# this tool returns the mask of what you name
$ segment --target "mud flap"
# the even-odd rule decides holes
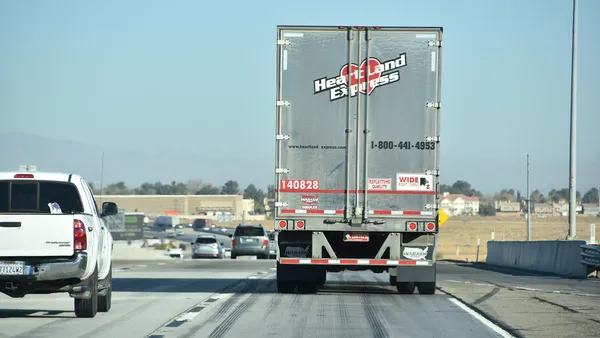
[[[319,270],[319,266],[309,265],[295,265],[280,264],[278,261],[277,266],[277,280],[284,281],[307,281],[316,282]]]
[[[436,262],[431,266],[410,266],[412,265],[404,266],[398,266],[396,269],[396,278],[397,282],[436,282]]]

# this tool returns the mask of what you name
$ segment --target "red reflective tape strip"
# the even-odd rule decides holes
[[[331,194],[345,194],[346,190],[332,189],[315,190],[303,189],[275,189],[274,191],[282,193],[308,193]],[[400,195],[434,195],[436,191],[405,191],[383,190],[367,190],[367,194],[377,194]],[[357,193],[357,190],[348,190],[347,192],[350,194]],[[364,190],[358,190],[358,193],[364,193]]]
[[[406,215],[421,215],[421,211],[403,211],[403,214]]]
[[[354,259],[340,259],[340,264],[358,264],[358,260]]]
[[[381,215],[391,215],[392,213],[392,211],[390,210],[373,210],[374,214]]]
[[[329,262],[329,260],[327,259],[311,259],[311,264],[328,264]]]
[[[300,259],[281,259],[281,264],[298,264],[300,263]]]
[[[400,260],[399,263],[401,265],[416,265],[416,261],[410,260]]]
[[[308,210],[300,209],[283,209],[279,212],[283,213],[292,214],[342,214],[345,212],[342,210],[324,210],[306,209]]]

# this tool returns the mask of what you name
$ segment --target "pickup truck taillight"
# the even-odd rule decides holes
[[[269,243],[268,239],[264,239],[263,242],[263,247],[267,247]]]
[[[236,246],[236,240],[234,239],[232,239],[232,246]]]
[[[86,231],[84,223],[80,220],[75,219],[73,224],[74,226],[74,249],[77,250],[86,250],[87,248],[87,238]]]

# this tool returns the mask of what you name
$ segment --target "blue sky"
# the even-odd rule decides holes
[[[444,26],[443,72],[442,178],[446,183],[463,178],[486,193],[505,187],[524,189],[525,153],[532,156],[532,187],[544,190],[568,186],[568,157],[571,0],[441,1],[374,1],[368,8],[363,1],[117,1],[0,1],[0,132],[25,132],[62,139],[92,143],[102,147],[161,152],[264,159],[265,166],[240,172],[240,181],[265,185],[273,181],[275,69],[275,33],[277,24],[413,26]],[[600,0],[580,0],[579,50],[578,189],[585,190],[600,183],[600,110],[596,103],[600,87],[600,69],[598,65],[600,26],[593,15],[600,13]],[[200,178],[192,167],[188,178]],[[170,180],[166,171],[161,179]]]

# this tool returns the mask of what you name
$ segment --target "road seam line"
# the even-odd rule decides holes
[[[504,338],[516,338],[508,332],[481,315],[459,300],[455,298],[449,298],[450,303],[451,302],[469,314],[480,322],[487,327]]]

